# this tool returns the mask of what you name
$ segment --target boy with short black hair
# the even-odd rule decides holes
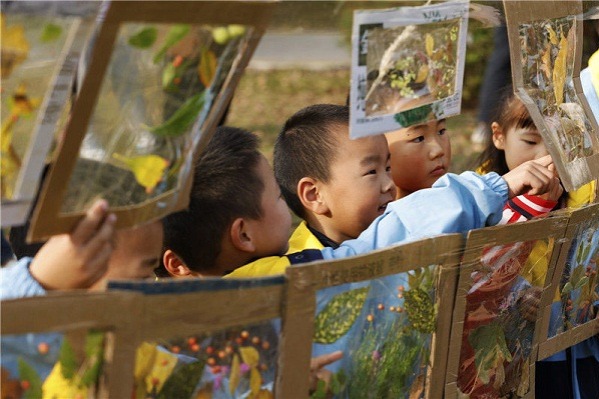
[[[221,276],[258,257],[285,254],[291,223],[290,214],[272,174],[272,170],[266,159],[259,151],[259,139],[249,132],[231,127],[219,127],[196,163],[190,201],[188,209],[168,216],[164,220],[165,230],[163,264],[169,275],[176,276]]]
[[[290,241],[291,252],[310,248],[335,247],[345,240],[356,238],[377,217],[383,214],[387,204],[395,199],[395,188],[390,176],[389,153],[384,135],[366,137],[355,140],[349,139],[349,107],[331,104],[317,104],[302,109],[288,119],[278,137],[274,149],[274,166],[276,179],[290,208],[305,221],[298,228]],[[319,241],[321,245],[313,245],[293,239],[300,234],[314,241],[310,235]]]

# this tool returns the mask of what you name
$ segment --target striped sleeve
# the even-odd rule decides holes
[[[515,197],[509,200],[503,210],[502,220],[498,224],[503,225],[529,220],[537,216],[545,214],[549,212],[557,205],[557,201],[546,200],[538,196],[534,196],[525,194],[520,196]]]

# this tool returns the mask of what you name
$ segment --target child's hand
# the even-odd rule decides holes
[[[105,200],[98,200],[90,208],[71,234],[65,234],[52,237],[40,250],[34,258],[30,266],[30,274],[47,290],[85,288],[89,287],[105,274],[113,248],[116,215],[107,213],[108,205]]]
[[[555,175],[553,163],[550,154],[539,159],[525,162],[512,170],[503,176],[508,186],[509,194],[509,198],[524,194],[535,195],[540,195],[559,190],[556,186],[560,186],[559,178]]]
[[[343,353],[340,351],[336,351],[331,353],[319,356],[311,359],[310,370],[310,380],[309,384],[311,393],[316,391],[319,379],[325,382],[326,390],[328,390],[328,388],[332,374],[329,370],[324,369],[324,366],[328,365],[334,362],[339,360],[343,357]]]
[[[522,315],[527,321],[534,322],[536,321],[539,308],[542,289],[538,287],[532,287],[524,291],[524,292],[518,301],[519,310]]]

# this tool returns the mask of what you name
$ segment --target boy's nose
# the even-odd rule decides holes
[[[434,159],[439,157],[445,155],[444,152],[443,147],[439,141],[438,140],[434,140],[430,142],[429,152],[431,159]]]
[[[395,197],[396,193],[396,191],[395,193],[396,188],[395,184],[389,174],[384,174],[381,188],[381,192],[384,193],[391,191],[392,196]]]

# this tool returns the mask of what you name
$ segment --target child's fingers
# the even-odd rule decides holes
[[[100,249],[95,252],[93,257],[89,261],[86,265],[86,268],[89,274],[88,275],[87,282],[86,286],[88,287],[92,285],[105,275],[110,257],[112,254],[114,248],[111,242],[105,242]]]
[[[553,159],[552,161],[551,155],[547,155],[532,161],[544,167],[549,168],[553,163]]]
[[[311,359],[311,369],[316,370],[334,362],[340,360],[343,356],[343,351],[336,351],[331,353],[319,356]]]
[[[82,246],[88,242],[97,231],[105,217],[108,209],[108,202],[102,199],[95,202],[89,209],[83,219],[79,222],[74,230],[71,234],[71,239],[75,245]]]
[[[106,243],[109,243],[112,248],[115,231],[115,227],[116,217],[114,214],[109,214],[105,219],[101,226],[95,233],[88,241],[84,246],[85,257],[88,259],[93,259],[97,253],[103,248]]]

